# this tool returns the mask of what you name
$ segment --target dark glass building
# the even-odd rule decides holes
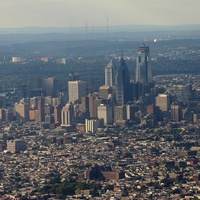
[[[126,63],[123,57],[124,56],[122,56],[119,62],[119,65],[116,76],[116,99],[118,103],[118,105],[124,105],[129,101],[131,100],[131,96],[130,81],[129,71]]]

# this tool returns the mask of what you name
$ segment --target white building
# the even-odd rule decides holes
[[[98,113],[98,117],[99,119],[103,119],[104,120],[104,124],[105,126],[109,124],[112,124],[113,123],[112,112],[112,107],[108,105],[100,104],[100,106],[99,106],[97,111]]]
[[[14,107],[16,115],[16,118],[18,122],[25,122],[29,121],[29,103],[25,102],[25,100],[21,99],[23,100],[19,103],[15,103]]]
[[[81,97],[86,96],[86,82],[84,81],[77,80],[79,81],[69,81],[68,84],[68,90],[69,98],[69,102],[73,102],[79,100],[77,101],[81,101]]]
[[[116,84],[116,79],[115,81],[116,77],[116,73],[117,69],[113,62],[112,58],[105,68],[105,85],[108,86],[115,86]]]
[[[69,127],[74,125],[74,108],[72,103],[68,103],[62,108],[61,115],[61,126]]]
[[[93,133],[97,132],[97,131],[99,124],[99,120],[97,119],[85,119],[85,131],[86,133],[90,132]]]
[[[168,94],[159,94],[156,98],[156,106],[158,106],[159,107],[161,111],[166,112],[168,112],[170,107],[170,103],[169,96]]]

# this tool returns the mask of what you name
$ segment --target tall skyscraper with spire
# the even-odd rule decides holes
[[[151,82],[152,76],[151,68],[149,64],[150,53],[149,52],[149,46],[146,46],[144,43],[143,46],[139,47],[137,53],[136,70],[136,82],[141,82],[139,83],[147,84]]]
[[[126,63],[123,57],[123,52],[120,60],[119,63],[119,65],[116,76],[116,99],[119,105],[124,105],[129,101],[131,100],[130,80],[129,71]]]
[[[105,85],[108,86],[113,86],[111,87],[115,86],[116,74],[117,69],[114,63],[113,64],[113,60],[112,58],[105,68]]]

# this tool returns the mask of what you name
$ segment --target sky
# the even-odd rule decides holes
[[[0,28],[30,27],[67,27],[72,26],[74,27],[85,26],[87,22],[87,26],[106,26],[108,21],[108,26],[125,25],[168,25],[191,24],[200,24],[200,0],[0,0]]]

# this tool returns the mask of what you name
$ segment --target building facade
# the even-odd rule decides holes
[[[85,119],[85,132],[88,133],[88,132],[95,133],[97,132],[97,129],[99,125],[99,120],[97,119]]]
[[[118,70],[116,76],[116,99],[118,103],[118,105],[124,105],[129,101],[131,100],[130,80],[129,71],[126,63],[123,57],[123,55],[120,60]]]
[[[146,84],[150,82],[151,82],[152,76],[151,68],[149,64],[150,56],[149,50],[149,46],[145,46],[145,43],[143,46],[139,47],[137,52],[136,69],[136,82],[140,82],[141,83]]]
[[[55,78],[51,77],[47,78],[43,80],[43,87],[46,91],[46,96],[52,96],[50,97],[55,98],[57,97],[58,85],[57,80]]]
[[[15,103],[14,107],[16,116],[16,120],[19,122],[23,122],[22,123],[29,121],[29,103],[28,103],[24,101],[25,102]]]
[[[37,115],[37,120],[36,121],[40,122],[44,122],[45,120],[45,109],[44,111],[45,107],[45,101],[44,97],[40,97],[38,101],[38,107],[37,105],[38,110]]]
[[[74,120],[74,108],[72,103],[70,103],[72,102],[68,103],[62,108],[61,115],[61,126],[69,127],[74,125],[75,121]]]
[[[79,100],[77,101],[81,101],[81,97],[86,96],[86,82],[84,81],[77,80],[79,81],[69,81],[68,84],[68,90],[69,98],[69,102],[73,102]]]
[[[105,126],[109,124],[112,124],[113,123],[112,112],[112,107],[109,105],[100,104],[100,106],[98,108],[98,117],[99,119],[103,119],[104,120],[104,124]]]
[[[115,80],[117,69],[113,62],[113,60],[112,58],[105,68],[105,85],[108,86],[115,86],[116,82],[116,78]]]
[[[179,103],[175,102],[174,101],[171,105],[171,120],[174,121],[179,122],[181,119],[181,111]]]

